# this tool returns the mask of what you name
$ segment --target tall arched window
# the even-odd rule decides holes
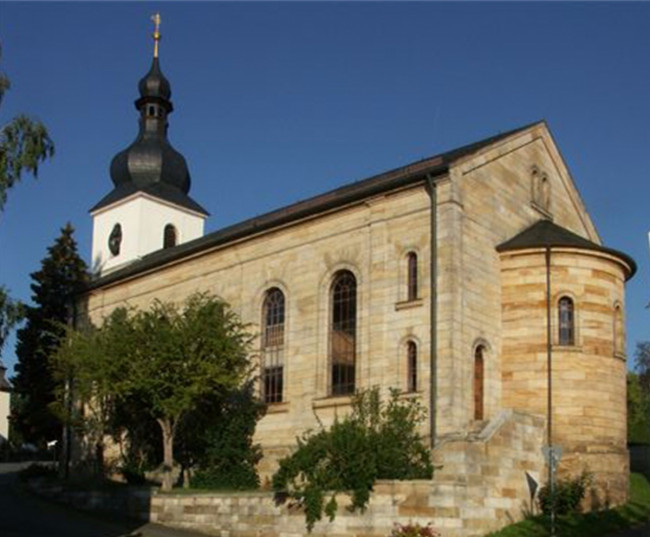
[[[624,329],[623,314],[622,309],[620,304],[616,304],[614,311],[614,353],[620,355],[624,354],[625,345],[624,342]]]
[[[262,362],[262,386],[263,398],[266,403],[277,403],[283,401],[283,366],[285,311],[285,301],[283,292],[277,288],[272,288],[267,291],[263,306]]]
[[[418,260],[416,252],[410,252],[407,256],[407,300],[412,301],[418,299]]]
[[[355,389],[356,341],[356,311],[357,307],[356,290],[356,280],[353,274],[346,270],[338,272],[334,278],[331,289],[331,304],[330,347],[331,389],[331,395],[345,395],[354,393]]]
[[[475,348],[474,359],[473,392],[474,394],[474,420],[484,420],[484,366],[485,348],[482,344]]]
[[[415,342],[409,341],[406,348],[407,354],[407,392],[413,392],[417,391],[418,380],[417,369],[417,346]]]
[[[177,242],[177,231],[175,227],[171,224],[167,224],[164,228],[163,248],[170,248],[176,246]]]
[[[569,297],[563,296],[558,303],[558,344],[561,345],[570,346],[575,344],[575,316],[573,300]]]

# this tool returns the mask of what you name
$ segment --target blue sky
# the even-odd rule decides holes
[[[542,118],[546,119],[606,245],[625,251],[638,260],[639,272],[627,286],[628,348],[630,354],[637,341],[649,339],[648,204],[650,197],[650,3],[406,3],[251,3],[126,3],[0,3],[1,68],[13,84],[0,109],[0,124],[24,111],[46,123],[56,144],[56,157],[42,167],[38,181],[26,180],[11,192],[5,211],[0,217],[0,279],[19,299],[30,300],[30,276],[67,220],[73,223],[82,256],[89,258],[92,225],[87,210],[112,188],[108,171],[111,158],[133,140],[137,132],[137,82],[149,69],[152,49],[150,15],[160,10],[162,18],[161,66],[172,85],[175,110],[170,119],[169,140],[187,157],[193,181],[191,195],[212,213],[206,227],[210,231],[330,189]],[[16,361],[11,340],[2,355],[10,370]]]

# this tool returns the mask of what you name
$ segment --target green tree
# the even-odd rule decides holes
[[[635,373],[628,373],[627,382],[628,437],[628,441],[634,443],[650,443],[650,342],[645,341],[643,342],[638,342],[635,351]]]
[[[12,299],[9,295],[8,291],[5,286],[0,286],[0,357],[6,339],[9,333],[13,328],[22,318],[24,314],[24,305],[20,302]]]
[[[56,397],[57,381],[53,378],[51,361],[64,331],[63,326],[66,322],[71,301],[87,282],[86,264],[78,255],[73,226],[68,223],[61,231],[60,235],[48,249],[48,255],[42,260],[40,270],[31,274],[32,306],[25,307],[25,324],[17,333],[16,353],[17,357],[16,376],[12,379],[19,401],[14,424],[25,440],[37,444],[61,437],[61,423],[50,407]]]
[[[639,377],[640,386],[644,391],[645,393],[650,394],[650,341],[644,341],[639,343],[638,341],[635,352],[635,369]]]
[[[27,172],[37,177],[39,165],[54,154],[54,145],[45,126],[41,122],[33,120],[25,115],[19,115],[0,128],[0,213],[6,202],[8,190],[21,180],[23,172]],[[0,72],[0,106],[5,94],[10,87],[10,80],[4,73]],[[2,58],[2,50],[0,45],[0,61]]]
[[[46,127],[42,123],[30,119],[24,115],[20,115],[0,128],[0,213],[2,213],[7,197],[7,191],[20,180],[24,171],[31,173],[36,177],[40,163],[54,155],[54,145],[48,134]],[[8,334],[22,319],[24,309],[22,303],[11,298],[6,287],[0,285],[0,357]],[[0,108],[6,91],[10,88],[10,79],[0,70]],[[2,48],[0,44],[0,61],[2,58]]]
[[[641,443],[650,445],[650,396],[642,387],[638,374],[630,372],[627,375],[627,418],[628,442],[637,444]]]
[[[266,411],[266,405],[256,397],[253,380],[249,380],[241,388],[229,391],[226,396],[206,399],[187,419],[183,420],[178,435],[180,441],[176,444],[175,457],[186,468],[197,469],[192,474],[191,485],[200,488],[240,490],[259,488],[259,481],[256,466],[262,456],[261,446],[253,443],[253,437],[257,423]]]
[[[106,401],[104,409],[125,400],[138,401],[142,409],[158,423],[162,436],[164,473],[163,490],[171,490],[174,443],[179,426],[206,398],[222,396],[241,385],[253,372],[248,356],[251,337],[243,323],[223,300],[204,294],[193,294],[180,306],[155,300],[149,310],[117,309],[101,327],[87,336],[77,334],[66,341],[59,356],[59,369],[62,375],[73,374],[75,394],[84,398],[87,402],[99,396]]]

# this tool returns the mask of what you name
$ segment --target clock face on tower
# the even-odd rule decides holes
[[[113,228],[109,236],[108,243],[109,249],[112,255],[115,256],[119,255],[122,238],[122,231],[121,226],[118,222]]]

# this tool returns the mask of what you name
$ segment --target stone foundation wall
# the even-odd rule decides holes
[[[531,506],[524,472],[538,476],[544,469],[540,448],[544,432],[544,419],[515,411],[502,411],[492,421],[475,423],[475,430],[443,439],[433,455],[437,470],[433,480],[409,481],[381,481],[376,484],[367,509],[362,513],[349,513],[345,508],[349,498],[340,495],[337,517],[333,522],[321,521],[314,527],[313,536],[360,537],[387,537],[396,523],[430,523],[446,537],[479,537],[522,518]],[[60,488],[46,492],[54,499],[72,504],[77,508],[119,512],[137,518],[176,527],[196,530],[219,537],[301,537],[306,535],[305,519],[300,509],[276,504],[272,492],[212,493],[194,494],[160,494],[155,491],[141,490],[125,496],[124,490],[95,492],[67,492]]]

